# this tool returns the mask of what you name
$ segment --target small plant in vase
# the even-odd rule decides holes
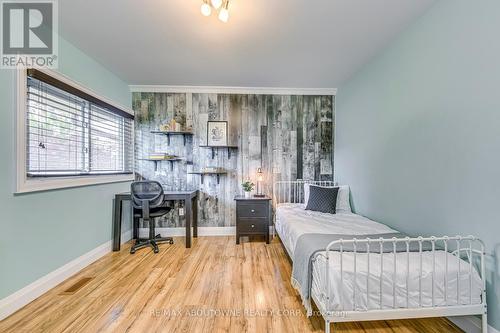
[[[242,185],[244,192],[245,198],[250,198],[251,196],[251,192],[254,188],[255,184],[252,182],[248,180],[248,181],[243,182]]]

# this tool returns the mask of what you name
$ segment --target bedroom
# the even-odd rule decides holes
[[[31,9],[30,1],[2,1],[2,65],[0,69],[1,139],[2,229],[0,241],[0,331],[60,332],[64,331],[261,332],[393,332],[497,332],[500,328],[498,189],[500,104],[496,95],[500,81],[498,32],[500,7],[498,1],[435,0],[318,1],[312,4],[301,1],[164,1],[71,0],[44,1]],[[48,67],[11,66],[34,59]],[[43,44],[52,50],[40,54]]]

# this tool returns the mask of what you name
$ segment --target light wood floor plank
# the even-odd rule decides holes
[[[148,249],[138,251],[134,256],[128,253],[130,244],[124,246],[122,251],[107,255],[40,297],[0,323],[0,332],[196,332],[324,332],[324,323],[321,317],[307,318],[299,297],[290,284],[291,266],[277,238],[269,245],[257,240],[236,245],[233,237],[201,237],[195,240],[192,249],[186,249],[182,238],[176,239],[174,245],[160,245],[160,253],[155,255]],[[383,321],[333,324],[335,332],[350,333],[409,333],[462,332],[448,320],[441,318],[415,320]],[[93,278],[72,294],[63,292],[81,279],[86,277]]]

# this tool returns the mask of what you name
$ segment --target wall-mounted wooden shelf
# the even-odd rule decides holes
[[[147,159],[140,159],[138,160],[149,161],[155,162],[155,171],[159,170],[158,169],[158,162],[163,162],[165,161],[170,162],[170,166],[171,172],[173,169],[173,162],[183,161],[185,159],[180,158],[166,159],[149,159],[145,158]]]
[[[198,146],[201,148],[208,148],[212,150],[212,159],[216,158],[215,157],[215,150],[218,149],[227,149],[229,160],[231,157],[231,150],[233,149],[237,150],[239,147],[234,145],[220,146],[215,146],[203,145]]]
[[[188,131],[151,131],[151,133],[155,134],[159,134],[167,136],[167,144],[170,145],[170,136],[183,135],[184,145],[186,145],[186,137],[195,135],[193,134],[195,133]]]
[[[216,175],[217,179],[217,184],[221,183],[220,182],[220,176],[228,174],[228,172],[224,171],[212,172],[209,171],[205,172],[189,172],[188,174],[200,175],[201,177],[201,184],[205,183],[204,182],[204,176],[207,175]]]

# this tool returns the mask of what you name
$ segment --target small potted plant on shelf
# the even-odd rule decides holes
[[[248,180],[244,182],[243,181],[242,185],[244,192],[245,198],[250,198],[251,196],[251,192],[254,188],[255,184],[249,180]]]

